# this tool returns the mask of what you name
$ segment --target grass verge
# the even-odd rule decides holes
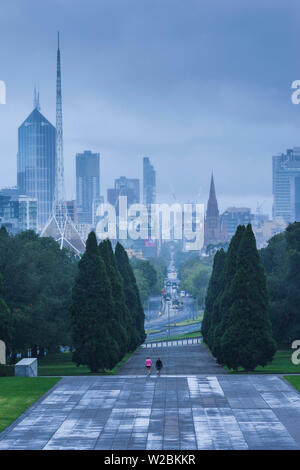
[[[300,376],[284,376],[284,379],[288,381],[299,393],[300,391]]]
[[[165,337],[156,339],[155,340],[147,341],[148,342],[158,342],[165,341],[185,339],[198,337],[202,337],[201,333],[200,331],[196,331],[194,332],[188,333],[176,336]]]
[[[39,398],[60,380],[60,378],[21,377],[0,377],[0,432],[8,426],[30,406]]]
[[[72,360],[72,353],[68,352],[63,352],[65,353],[49,354],[43,358],[39,359],[38,364],[38,376],[71,376],[94,375],[115,375],[118,371],[127,361],[133,354],[135,352],[130,352],[126,354],[118,364],[111,370],[107,370],[103,373],[91,373],[88,367],[82,365],[78,367],[76,365]]]
[[[203,320],[203,315],[199,315],[193,319],[189,319],[184,321],[173,323],[170,324],[171,327],[183,326],[190,325],[198,323]]]
[[[291,360],[292,352],[289,348],[288,350],[278,350],[275,354],[273,360],[264,367],[259,366],[252,372],[246,372],[241,369],[237,371],[233,371],[226,368],[230,373],[235,374],[273,374],[296,373],[300,373],[300,365],[294,365]]]
[[[156,329],[158,330],[145,330],[145,333],[148,334],[153,334],[160,333],[163,331],[160,329]]]

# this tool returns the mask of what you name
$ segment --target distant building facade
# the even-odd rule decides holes
[[[246,208],[230,207],[221,215],[221,228],[226,229],[229,239],[235,234],[236,230],[239,225],[247,225],[251,223],[252,217],[250,208]]]
[[[38,202],[37,198],[32,198],[28,196],[19,196],[18,202],[19,204],[19,230],[22,231],[29,230],[33,230],[37,233],[38,227]]]
[[[21,231],[30,230],[38,231],[38,200],[25,195],[4,195],[0,190],[0,226],[5,226],[8,231],[12,234],[15,234]]]
[[[70,217],[74,224],[77,224],[78,222],[77,211],[76,200],[68,200],[70,201],[66,201],[68,213]]]
[[[300,221],[300,147],[295,147],[292,149],[287,149],[286,153],[283,153],[272,158],[273,167],[273,218],[282,217],[287,224],[296,221]]]
[[[76,153],[76,198],[78,222],[83,223],[91,224],[93,217],[93,201],[100,197],[100,154],[89,151],[85,151],[82,153]]]
[[[107,201],[116,208],[117,215],[118,213],[118,206],[119,208],[118,200],[120,196],[127,196],[127,206],[129,206],[136,203],[140,203],[140,183],[139,179],[131,179],[121,176],[120,178],[115,180],[114,188],[107,190]]]
[[[283,217],[276,217],[272,220],[266,220],[261,224],[252,226],[255,236],[258,249],[266,247],[269,240],[274,236],[282,232],[286,229],[287,225]]]
[[[19,204],[17,199],[13,199],[10,195],[4,194],[0,190],[0,226],[5,226],[8,232],[15,234],[19,231]]]
[[[17,168],[17,183],[20,194],[37,200],[38,228],[40,229],[44,226],[48,219],[52,209],[55,181],[56,136],[56,128],[41,114],[39,104],[36,102],[36,106],[32,112],[21,125],[18,130],[18,145]]]

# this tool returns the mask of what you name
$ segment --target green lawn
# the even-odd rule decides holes
[[[190,319],[179,322],[173,323],[170,324],[171,327],[184,326],[193,324],[198,323],[203,320],[203,315],[201,314],[197,316],[193,319]]]
[[[40,397],[60,380],[60,378],[19,377],[0,377],[0,432],[9,425],[30,406]]]
[[[275,354],[273,361],[264,367],[258,366],[253,373],[257,374],[264,373],[270,374],[295,373],[300,373],[300,365],[294,365],[291,360],[292,350],[288,349],[289,350],[278,350]],[[236,372],[230,370],[230,373],[247,373],[241,369]]]
[[[148,342],[168,341],[170,340],[185,339],[198,337],[202,337],[201,333],[200,331],[196,331],[194,332],[188,333],[176,336],[165,337],[158,339],[152,340]]]
[[[284,376],[284,379],[288,381],[299,393],[300,391],[300,376]]]
[[[66,353],[49,354],[44,358],[38,360],[38,376],[66,376],[89,375],[114,375],[124,364],[131,356],[134,352],[127,353],[124,357],[112,370],[108,370],[104,373],[91,373],[87,366],[81,366],[77,367],[75,363],[72,360],[72,353],[68,352],[64,352]]]
[[[158,330],[145,330],[146,335],[147,334],[152,334],[159,333],[163,330],[156,329]]]

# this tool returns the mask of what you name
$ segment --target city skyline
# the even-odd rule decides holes
[[[133,467],[146,464],[201,465],[203,451],[300,450],[300,68],[298,58],[300,0],[2,0],[0,21],[0,451],[27,450],[84,451],[97,451],[101,463]]]
[[[3,131],[0,147],[0,187],[16,185],[17,126],[31,111],[31,99],[34,83],[39,87],[42,112],[52,124],[55,120],[55,91],[52,72],[55,61],[53,50],[56,31],[61,29],[64,54],[65,156],[67,199],[75,199],[75,155],[87,149],[102,155],[101,187],[104,196],[116,177],[141,178],[143,155],[149,156],[157,172],[157,201],[172,202],[174,192],[177,200],[205,202],[209,191],[209,177],[213,170],[218,188],[220,212],[231,206],[250,207],[254,211],[258,202],[264,203],[263,211],[272,214],[272,156],[299,144],[298,118],[299,110],[291,101],[291,83],[298,78],[298,68],[295,59],[298,9],[295,1],[287,5],[282,1],[272,2],[272,11],[255,1],[241,8],[236,1],[226,2],[226,8],[219,5],[217,10],[205,3],[201,7],[194,0],[187,9],[179,2],[166,2],[162,7],[157,1],[146,7],[146,2],[128,2],[136,12],[130,24],[126,23],[130,8],[115,0],[116,9],[104,2],[92,1],[84,19],[81,14],[80,2],[74,1],[72,10],[56,1],[43,3],[46,14],[41,15],[41,5],[33,1],[28,9],[21,0],[18,9],[6,2],[6,13],[17,27],[9,30],[2,18],[0,38],[10,46],[0,51],[1,75],[7,86],[7,104],[0,107],[0,125]],[[22,80],[13,72],[16,62],[23,71]],[[72,19],[72,24],[62,19],[66,8]],[[80,43],[75,28],[81,28]],[[93,33],[93,26],[98,26],[97,35]],[[43,30],[42,40],[36,41]],[[272,59],[276,48],[277,60]]]

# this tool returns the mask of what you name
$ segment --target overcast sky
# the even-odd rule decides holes
[[[207,202],[211,171],[213,170],[220,209],[235,205],[256,208],[257,201],[264,203],[263,210],[270,213],[272,202],[272,156],[294,146],[300,146],[300,107],[291,103],[291,82],[300,78],[299,38],[300,5],[298,0],[12,0],[1,0],[0,17],[0,79],[7,83],[7,105],[0,105],[0,187],[16,185],[17,129],[31,111],[34,83],[39,87],[42,113],[55,125],[55,97],[57,29],[61,37],[65,172],[67,196],[75,199],[75,154],[86,149],[101,153],[101,193],[106,196],[106,189],[113,186],[114,178],[121,176],[142,178],[142,156],[148,156],[156,169],[158,201],[171,202],[173,192],[178,201]]]

